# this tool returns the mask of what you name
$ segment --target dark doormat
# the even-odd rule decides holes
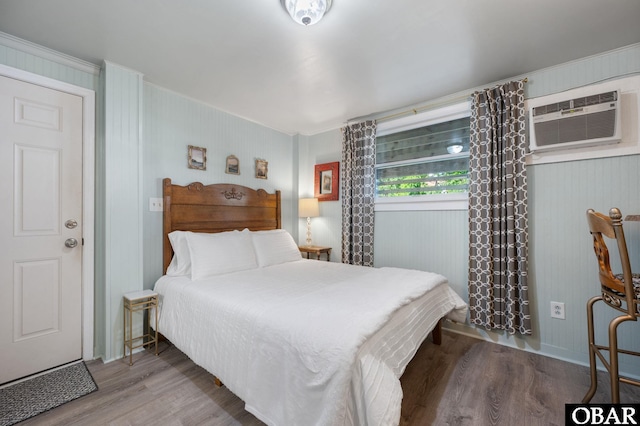
[[[96,391],[98,387],[83,361],[79,361],[37,376],[13,383],[0,388],[0,426],[9,426]]]

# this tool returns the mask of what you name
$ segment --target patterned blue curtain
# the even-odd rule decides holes
[[[472,323],[490,329],[501,329],[511,333],[532,334],[529,305],[527,276],[528,252],[527,184],[525,161],[526,147],[524,98],[523,81],[517,81],[473,93],[470,133],[470,153],[469,226],[470,230],[469,285],[470,317]]]
[[[376,152],[375,146],[376,128],[376,121],[365,121],[365,122],[349,125],[341,129],[343,138],[341,191],[342,195],[342,262],[352,264],[366,266],[373,266],[375,187],[375,174]]]

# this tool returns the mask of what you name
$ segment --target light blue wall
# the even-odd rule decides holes
[[[196,181],[204,183],[235,183],[254,188],[262,188],[269,192],[280,189],[282,200],[282,227],[293,233],[294,225],[293,218],[297,209],[297,176],[296,163],[293,159],[293,137],[223,112],[175,93],[147,83],[144,88],[143,196],[144,248],[144,288],[151,288],[162,273],[162,212],[149,212],[148,203],[150,197],[162,197],[162,180],[166,177],[171,178],[173,183],[183,185]],[[188,145],[207,148],[207,161],[206,170],[189,169],[187,165]],[[225,163],[227,155],[235,155],[240,160],[240,175],[225,174]],[[255,178],[255,159],[268,160],[268,180]]]
[[[96,193],[100,209],[106,213],[95,225],[104,235],[97,244],[104,246],[104,259],[99,260],[104,266],[104,276],[97,277],[97,285],[105,292],[98,304],[104,304],[104,324],[97,324],[104,327],[104,348],[101,352],[104,360],[111,360],[122,356],[123,326],[123,294],[142,289],[143,248],[142,243],[142,162],[141,153],[142,147],[141,132],[143,76],[136,72],[111,63],[105,63],[101,77],[104,82],[103,100],[104,132],[98,140],[99,147],[96,162],[102,166],[96,180],[104,183]]]
[[[585,211],[590,208],[607,213],[610,207],[619,207],[624,214],[640,212],[640,198],[638,190],[640,179],[640,155],[532,166],[528,169],[529,183],[531,236],[530,251],[532,268],[531,272],[537,326],[539,330],[535,337],[540,341],[541,350],[561,357],[577,359],[586,363],[586,300],[597,293],[597,271],[591,238],[587,230]],[[625,229],[633,270],[637,271],[640,266],[640,223],[626,222]],[[636,324],[626,324],[621,327],[620,344],[640,349],[640,335]],[[566,322],[550,318],[549,309],[550,301],[566,301]],[[605,322],[599,322],[598,331],[606,330]],[[640,376],[640,364],[635,364],[634,372]]]
[[[616,205],[624,212],[640,213],[640,155],[540,165],[528,167],[530,226],[530,292],[534,322],[534,336],[523,338],[480,330],[470,326],[446,325],[452,329],[511,346],[580,363],[587,363],[586,316],[585,304],[587,299],[598,292],[595,264],[584,217],[587,207],[606,211]],[[466,211],[415,211],[411,212],[376,212],[375,241],[375,266],[397,266],[438,272],[448,277],[453,288],[467,300],[468,231],[468,216]],[[599,55],[527,74],[526,94],[528,98],[541,96],[640,72],[640,45],[633,45]],[[310,184],[302,178],[312,172],[314,163],[340,159],[341,131],[335,130],[305,138],[300,149],[301,192]],[[640,226],[629,222],[625,228],[630,242],[630,250],[636,268],[640,267]],[[630,348],[640,349],[640,335],[634,323],[622,325],[620,342]],[[550,318],[550,301],[565,302],[567,319],[563,321]],[[620,365],[624,371],[638,375],[640,363],[631,363],[626,357]],[[324,221],[339,224],[339,209],[326,210]],[[321,228],[314,234],[328,241],[333,241]],[[604,316],[596,328],[606,330],[608,319]],[[436,100],[428,103],[441,104],[444,100]],[[466,93],[470,93],[480,88],[470,88]]]
[[[338,129],[333,131],[327,132],[313,136],[299,136],[299,184],[300,198],[314,197],[314,165],[341,161],[341,133]],[[332,247],[331,260],[340,262],[341,258],[341,197],[339,201],[327,201],[319,202],[319,217],[311,218],[312,244]],[[306,244],[306,218],[298,218],[298,244]]]
[[[89,69],[85,70],[81,70],[76,67],[72,63],[64,64],[40,57],[32,53],[27,53],[12,47],[3,45],[0,41],[0,63],[9,66],[78,86],[96,91],[99,86],[99,67],[96,66],[94,71]]]

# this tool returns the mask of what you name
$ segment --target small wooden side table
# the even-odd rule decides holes
[[[126,359],[128,347],[129,351],[129,365],[133,365],[132,358],[132,354],[134,349],[148,345],[155,344],[155,355],[158,356],[158,293],[151,290],[143,290],[124,294],[123,299],[124,330],[123,333],[123,355]],[[143,334],[138,336],[133,337],[133,313],[140,311],[147,315],[146,331],[143,323]],[[155,327],[151,331],[151,309],[155,314]]]
[[[309,245],[311,246],[299,246],[299,250],[303,253],[306,253],[306,258],[309,259],[312,253],[316,255],[319,261],[322,253],[326,253],[327,257],[327,261],[330,261],[330,256],[332,248],[328,247]]]

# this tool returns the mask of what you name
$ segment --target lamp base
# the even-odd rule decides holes
[[[306,241],[306,245],[309,246],[310,246],[312,241],[311,236],[311,218],[309,217],[307,217],[307,226]]]

